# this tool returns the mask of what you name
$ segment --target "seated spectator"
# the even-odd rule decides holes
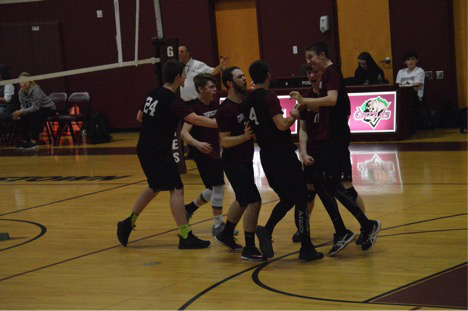
[[[422,68],[416,66],[418,59],[418,55],[412,51],[408,51],[403,55],[403,59],[405,64],[407,68],[402,69],[398,72],[396,80],[400,87],[412,87],[415,93],[414,99],[410,105],[410,114],[411,112],[410,121],[410,134],[412,135],[416,133],[418,115],[420,112],[424,92],[425,72]]]
[[[34,81],[25,81],[20,83],[21,89],[19,93],[19,100],[22,108],[13,112],[13,118],[21,118],[21,123],[23,143],[22,148],[26,149],[37,148],[38,146],[38,139],[39,135],[42,130],[43,123],[47,117],[51,116],[56,114],[56,108],[55,104],[42,90]],[[24,72],[18,78],[25,78],[30,77],[30,73]]]
[[[354,83],[358,85],[375,84],[381,84],[385,82],[385,78],[383,70],[377,65],[371,55],[367,52],[362,52],[358,57],[358,67],[355,71]]]
[[[11,107],[10,103],[14,94],[14,85],[10,84],[0,86],[0,122],[11,118]],[[11,79],[8,66],[4,65],[0,65],[0,81],[7,80]]]
[[[418,54],[412,51],[408,51],[403,55],[403,59],[405,64],[407,68],[402,69],[398,72],[396,80],[400,87],[403,86],[413,87],[420,101],[422,100],[424,89],[425,71],[421,68],[416,66],[418,62]]]

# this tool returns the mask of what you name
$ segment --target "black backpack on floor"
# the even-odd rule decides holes
[[[98,112],[89,118],[84,127],[88,141],[92,144],[107,143],[112,141],[112,136],[108,132],[103,118],[101,113]]]

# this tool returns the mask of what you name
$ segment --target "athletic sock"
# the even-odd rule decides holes
[[[255,232],[250,232],[244,231],[246,246],[246,248],[254,248],[255,246]]]
[[[132,212],[130,216],[129,217],[131,221],[131,226],[134,227],[137,219],[139,215],[136,214]]]
[[[218,215],[214,216],[214,226],[217,227],[223,223],[224,222],[223,217],[223,215]]]
[[[189,224],[185,224],[183,225],[182,225],[178,227],[179,233],[180,236],[185,239],[187,238],[190,231],[191,231],[188,225]]]
[[[223,230],[223,234],[226,234],[228,236],[233,236],[234,232],[234,230],[237,224],[232,223],[228,221],[227,219],[226,224]]]
[[[195,201],[194,201],[190,203],[186,205],[185,204],[185,209],[188,213],[192,214],[200,207],[198,206],[197,205]]]

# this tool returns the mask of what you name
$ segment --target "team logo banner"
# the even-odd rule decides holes
[[[349,122],[350,128],[352,133],[379,132],[396,132],[396,92],[376,92],[374,93],[350,93],[349,96],[351,104],[351,114]]]

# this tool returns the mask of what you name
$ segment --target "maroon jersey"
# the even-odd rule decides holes
[[[343,77],[338,66],[332,64],[326,68],[322,76],[320,93],[320,97],[324,97],[328,95],[328,91],[334,90],[338,91],[338,98],[335,106],[331,107],[319,107],[320,120],[316,138],[320,140],[341,139],[351,133],[348,124],[348,117],[350,114],[350,101],[346,91]]]
[[[217,128],[210,128],[199,126],[193,125],[190,134],[197,140],[201,142],[205,142],[210,144],[212,148],[212,152],[208,154],[203,153],[199,151],[196,147],[189,145],[189,149],[193,158],[199,156],[214,159],[220,159],[219,131]],[[193,100],[191,105],[193,112],[199,115],[204,116],[208,118],[214,119],[219,106],[219,102],[212,102],[207,106],[198,99]]]
[[[283,115],[283,111],[278,98],[274,92],[261,88],[250,93],[243,108],[244,114],[249,117],[250,124],[256,136],[256,140],[262,151],[263,152],[293,151],[297,149],[291,140],[291,133],[289,129],[283,131],[279,130],[273,120],[276,115]]]
[[[230,132],[232,136],[238,136],[244,134],[245,124],[247,120],[244,115],[242,109],[242,104],[235,103],[228,99],[226,99],[221,105],[217,112],[216,116],[219,132]],[[251,163],[253,161],[254,147],[254,141],[251,139],[239,145],[229,148],[224,148],[223,151],[222,157],[230,159],[234,161],[247,162]]]
[[[318,126],[320,118],[320,113],[310,110],[306,108],[300,112],[300,119],[305,121],[307,129],[307,137],[308,135],[307,144],[307,151],[308,155],[312,155],[314,153],[318,151],[317,134]],[[318,96],[311,88],[303,97],[310,98],[317,98]]]
[[[170,152],[175,132],[179,124],[180,120],[184,118],[193,112],[184,101],[169,89],[163,87],[159,87],[151,91],[141,109],[143,115],[142,126],[137,147],[138,153],[161,155]]]

